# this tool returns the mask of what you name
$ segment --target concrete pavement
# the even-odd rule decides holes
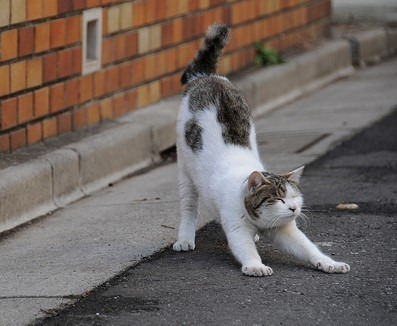
[[[169,245],[175,240],[179,221],[176,172],[176,164],[168,164],[138,176],[130,178],[96,193],[15,232],[10,233],[0,239],[0,325],[22,325],[82,298],[86,293],[154,253]],[[397,103],[397,93],[394,86],[397,82],[397,60],[395,59],[359,72],[352,76],[329,86],[287,106],[270,112],[257,120],[257,130],[264,161],[269,169],[278,172],[311,162],[341,141],[389,113]],[[209,221],[201,220],[200,227]]]

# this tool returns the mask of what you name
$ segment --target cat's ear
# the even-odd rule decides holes
[[[271,184],[269,180],[264,177],[260,172],[255,171],[253,172],[252,172],[248,179],[248,189],[249,193],[253,194],[255,190],[256,189],[261,186],[267,184]]]
[[[287,178],[290,181],[294,182],[298,184],[302,175],[304,168],[304,166],[302,166],[284,175],[283,176]]]

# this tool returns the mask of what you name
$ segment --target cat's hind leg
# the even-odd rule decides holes
[[[181,218],[178,235],[178,240],[173,246],[174,251],[187,251],[195,249],[195,236],[197,219],[198,209],[198,193],[191,179],[180,164],[179,167],[179,186],[180,208],[180,212]]]

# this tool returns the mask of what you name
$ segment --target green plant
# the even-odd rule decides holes
[[[255,45],[256,54],[255,61],[257,65],[263,66],[281,64],[285,62],[281,55],[274,50],[274,49],[267,47],[265,47],[262,43],[258,42]]]

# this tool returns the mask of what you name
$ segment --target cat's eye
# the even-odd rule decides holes
[[[278,198],[278,200],[280,200],[284,205],[285,203],[285,202],[282,198]]]

